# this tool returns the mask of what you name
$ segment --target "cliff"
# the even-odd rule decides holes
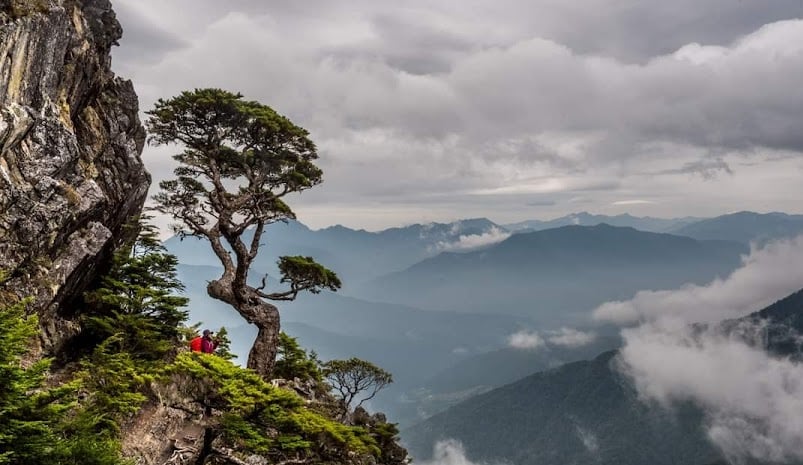
[[[69,304],[108,263],[110,255],[121,238],[123,224],[141,211],[151,181],[140,158],[146,134],[138,118],[138,101],[131,82],[116,77],[110,69],[110,49],[123,34],[108,0],[0,0],[0,269],[7,278],[0,288],[0,301],[34,297],[32,308],[39,314],[42,325],[41,347],[45,353],[55,353],[77,330]]]

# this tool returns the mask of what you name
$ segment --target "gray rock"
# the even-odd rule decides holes
[[[138,118],[138,102],[131,83],[116,77],[110,69],[110,48],[123,34],[108,0],[11,0],[0,3],[0,268],[8,278],[0,287],[0,301],[26,297],[35,298],[30,308],[38,313],[43,328],[42,351],[52,355],[77,331],[69,304],[78,297],[99,271],[108,266],[111,253],[122,241],[123,224],[141,212],[151,180],[140,158],[146,134]]]

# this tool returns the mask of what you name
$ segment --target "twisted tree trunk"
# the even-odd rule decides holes
[[[278,348],[280,327],[280,315],[277,307],[264,301],[257,293],[257,291],[247,286],[238,288],[233,287],[234,280],[230,276],[225,274],[222,278],[210,282],[207,287],[207,291],[210,297],[226,302],[234,308],[248,323],[253,324],[258,328],[258,334],[249,353],[247,367],[254,370],[265,379],[269,380],[274,364]]]

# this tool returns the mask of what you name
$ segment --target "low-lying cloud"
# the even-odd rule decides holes
[[[743,261],[742,266],[725,279],[718,279],[706,285],[689,285],[677,290],[645,291],[638,292],[631,300],[608,302],[595,309],[593,315],[595,319],[624,325],[661,320],[664,326],[673,320],[677,327],[694,322],[711,322],[745,315],[768,305],[778,299],[803,287],[803,235],[792,240],[773,242],[760,249],[754,249]]]
[[[599,450],[599,443],[596,435],[592,432],[579,426],[580,425],[575,425],[576,432],[583,445],[590,454],[596,454]]]
[[[441,241],[436,246],[436,250],[447,251],[464,251],[471,250],[487,246],[501,242],[510,237],[511,233],[496,227],[494,227],[481,234],[460,235],[456,241],[451,242]]]
[[[715,281],[706,286],[688,286],[672,291],[642,292],[629,301],[604,304],[594,312],[597,318],[622,323],[640,322],[640,326],[623,329],[622,334],[625,344],[621,351],[620,368],[630,376],[642,399],[670,408],[675,402],[692,401],[706,412],[705,428],[712,443],[719,447],[731,462],[738,464],[750,459],[778,462],[803,459],[803,450],[799,446],[803,441],[803,367],[793,360],[771,356],[764,349],[764,322],[741,324],[737,331],[726,332],[720,325],[692,326],[695,322],[717,322],[723,319],[742,317],[794,292],[803,287],[803,240],[798,239],[774,243],[745,257],[743,266],[726,279]]]
[[[740,463],[748,457],[775,462],[803,459],[803,450],[799,446],[803,441],[803,368],[799,363],[770,356],[761,346],[752,346],[740,337],[724,334],[714,327],[697,334],[690,328],[683,330],[664,328],[657,324],[648,324],[637,328],[623,331],[625,346],[622,350],[621,360],[625,371],[631,376],[641,396],[667,407],[678,401],[693,401],[706,410],[706,429],[709,437],[733,463]],[[757,338],[763,329],[759,325],[753,329]]]
[[[543,348],[548,344],[554,346],[559,346],[567,348],[578,348],[589,344],[595,341],[597,337],[595,333],[581,331],[571,328],[564,327],[557,330],[544,331],[540,333],[536,331],[526,330],[521,330],[508,336],[508,346],[516,349],[533,350]]]
[[[450,439],[449,440],[439,441],[434,445],[433,453],[433,457],[430,461],[420,462],[424,465],[480,465],[476,462],[471,462],[466,456],[463,444],[456,440]]]
[[[513,348],[517,349],[534,350],[545,346],[545,341],[537,332],[525,330],[521,330],[513,334],[508,337],[508,345]]]
[[[581,347],[590,344],[596,340],[596,334],[592,332],[585,332],[570,328],[564,327],[558,330],[547,332],[547,341],[551,344],[571,348]]]

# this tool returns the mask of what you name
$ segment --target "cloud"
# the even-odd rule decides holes
[[[570,328],[564,327],[558,330],[547,332],[546,340],[551,344],[571,348],[581,347],[590,344],[596,340],[596,334],[592,332],[585,332]]]
[[[513,348],[527,350],[534,350],[545,346],[545,341],[537,332],[525,330],[521,330],[513,334],[508,337],[508,345]]]
[[[631,300],[608,302],[596,308],[593,312],[594,319],[621,324],[629,324],[661,320],[665,326],[671,320],[677,328],[692,322],[712,322],[742,316],[768,305],[780,297],[787,295],[803,287],[803,241],[803,235],[792,240],[772,242],[760,249],[755,248],[743,260],[742,266],[725,279],[717,279],[705,286],[689,285],[677,290],[640,291]]]
[[[642,205],[646,205],[653,204],[656,202],[647,200],[639,199],[634,199],[630,200],[626,200],[616,201],[611,204],[617,206]]]
[[[551,330],[540,332],[525,329],[516,332],[508,336],[508,346],[516,349],[535,350],[549,345],[558,346],[569,348],[578,348],[589,344],[595,341],[598,336],[592,332],[585,332],[570,328],[564,327],[557,330]]]
[[[331,205],[355,205],[391,219],[413,214],[390,224],[418,221],[428,207],[460,216],[485,216],[506,204],[519,204],[547,192],[559,202],[548,213],[565,214],[570,202],[585,190],[594,190],[591,203],[605,209],[620,198],[651,199],[673,216],[690,207],[686,193],[693,188],[721,211],[793,204],[803,192],[786,160],[767,170],[741,167],[730,176],[711,177],[727,171],[731,159],[783,153],[799,158],[803,149],[803,97],[796,77],[803,74],[803,23],[797,1],[741,2],[737,6],[730,0],[659,2],[591,0],[583,9],[566,8],[553,0],[505,0],[494,9],[475,1],[459,8],[449,1],[391,3],[356,0],[347,8],[337,2],[288,2],[268,7],[260,1],[224,2],[178,0],[158,3],[121,0],[121,20],[128,33],[115,53],[115,67],[134,80],[144,110],[156,100],[193,87],[215,86],[243,92],[248,98],[265,102],[307,129],[319,147],[326,182],[292,203],[333,217],[345,211]],[[657,183],[650,173],[675,170],[703,175],[693,181],[665,175]],[[153,161],[154,149],[148,147],[145,159],[158,180],[166,167]],[[764,185],[759,196],[746,183]],[[653,204],[623,204],[635,209]],[[694,202],[694,209],[702,209],[706,202]]]
[[[114,3],[114,9],[119,21],[124,25],[124,41],[125,47],[120,47],[113,50],[113,54],[116,60],[115,65],[118,61],[127,66],[158,63],[169,52],[188,47],[190,43],[174,32],[169,30],[163,23],[153,17],[154,10],[133,2],[122,1]]]
[[[621,353],[622,369],[631,376],[640,395],[644,398],[668,407],[675,402],[692,401],[706,410],[706,429],[711,440],[736,464],[749,457],[774,462],[803,459],[803,451],[799,446],[803,438],[803,366],[789,359],[773,358],[764,351],[762,346],[752,346],[740,336],[724,334],[716,329],[709,328],[701,332],[694,332],[688,325],[685,329],[667,328],[655,322],[640,327],[623,331],[625,345]],[[760,338],[763,328],[759,325],[752,329],[754,338]]]
[[[599,443],[597,437],[594,433],[590,431],[580,427],[579,425],[575,425],[576,432],[583,445],[590,454],[596,454],[599,450]]]
[[[664,170],[656,174],[696,174],[707,180],[713,180],[721,173],[732,175],[733,171],[728,163],[721,158],[706,160],[701,160],[693,162],[686,162],[681,168]]]
[[[449,440],[439,441],[434,445],[433,452],[433,458],[428,461],[420,462],[424,465],[480,465],[470,460],[466,457],[465,450],[461,442],[449,438]]]
[[[734,463],[742,463],[748,458],[777,462],[803,459],[803,451],[798,447],[803,439],[803,367],[792,359],[772,357],[765,350],[764,322],[744,323],[734,330],[727,331],[720,325],[692,326],[698,322],[714,323],[721,320],[741,317],[758,310],[803,287],[803,271],[799,265],[803,259],[803,237],[792,240],[773,243],[762,249],[755,249],[745,259],[742,267],[723,280],[717,280],[706,286],[686,286],[677,290],[640,292],[632,300],[605,304],[595,311],[595,318],[620,323],[641,322],[639,326],[622,330],[624,342],[619,361],[620,369],[632,378],[641,398],[669,408],[677,402],[692,401],[707,413],[704,426],[710,439]]]
[[[536,207],[549,206],[553,206],[557,204],[557,201],[553,200],[543,199],[539,199],[535,200],[532,200],[524,202],[526,206]]]
[[[456,241],[452,242],[446,242],[442,241],[437,243],[435,247],[437,250],[450,251],[465,251],[479,248],[501,242],[510,237],[511,233],[496,227],[492,227],[489,231],[480,234],[460,235]]]

